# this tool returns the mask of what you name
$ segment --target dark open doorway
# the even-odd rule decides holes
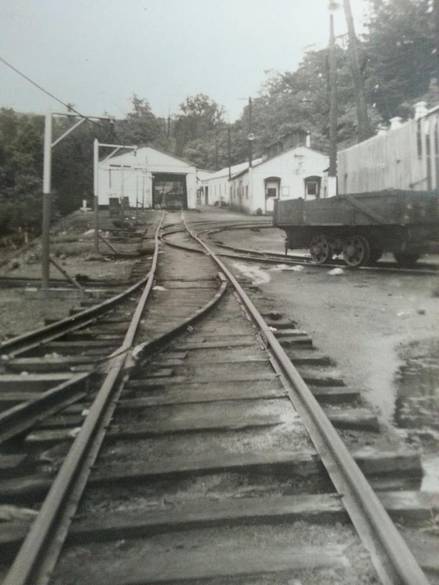
[[[153,176],[152,202],[154,207],[181,209],[187,209],[187,196],[186,175],[182,174],[160,173],[154,173]]]

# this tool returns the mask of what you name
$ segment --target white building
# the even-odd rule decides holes
[[[273,212],[274,199],[282,199],[303,198],[307,200],[326,196],[326,184],[323,179],[329,163],[328,156],[305,146],[298,146],[269,159],[254,162],[253,166],[249,169],[248,164],[240,171],[233,174],[230,183],[230,204],[232,208],[238,209],[249,213],[264,214]]]
[[[135,150],[103,160],[99,163],[98,182],[99,205],[108,205],[109,198],[129,197],[130,207],[153,207],[160,206],[164,200],[164,195],[171,195],[181,203],[182,208],[195,208],[197,203],[197,169],[189,163],[172,155],[160,151],[151,147],[142,147]]]
[[[230,205],[231,201],[230,192],[231,185],[229,181],[229,167],[225,167],[217,171],[212,172],[203,178],[202,183],[202,189],[200,197],[202,205],[221,205],[223,204]],[[230,166],[230,172],[232,176],[248,168],[248,162]],[[263,160],[259,159],[254,162],[257,164]]]

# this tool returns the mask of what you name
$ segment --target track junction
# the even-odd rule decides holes
[[[228,265],[197,234],[222,228],[168,213],[157,217],[145,236],[154,242],[153,253],[141,260],[146,274],[127,290],[65,320],[2,344],[4,392],[16,393],[14,405],[2,411],[2,465],[6,477],[0,483],[0,501],[15,511],[13,519],[0,524],[5,563],[2,576],[4,585],[98,583],[131,584],[192,582],[197,583],[299,583],[306,584],[401,583],[413,585],[429,582],[418,560],[413,556],[391,518],[422,525],[437,511],[433,500],[418,490],[422,474],[418,454],[399,450],[365,449],[344,440],[344,430],[367,436],[369,447],[381,428],[375,414],[363,403],[359,392],[345,385],[334,370],[330,359],[315,349],[311,337],[284,314],[261,314]]]

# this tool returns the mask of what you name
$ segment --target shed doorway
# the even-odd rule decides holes
[[[265,189],[265,213],[269,214],[273,213],[274,207],[274,201],[279,198],[280,188],[280,184],[281,180],[280,177],[269,177],[264,179]]]
[[[160,173],[154,173],[152,183],[152,198],[153,208],[174,209],[187,209],[187,195],[186,174]]]

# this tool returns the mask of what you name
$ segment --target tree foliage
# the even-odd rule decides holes
[[[149,102],[145,99],[133,95],[131,100],[132,106],[132,111],[128,113],[126,117],[116,123],[116,131],[121,144],[144,145],[157,142],[163,137],[164,131],[164,120],[155,116],[151,109]]]
[[[5,235],[19,227],[30,230],[40,219],[40,206],[42,159],[42,119],[35,117],[18,114],[11,109],[1,108],[0,113],[0,235]]]
[[[206,95],[201,93],[188,97],[180,106],[175,125],[176,154],[189,159],[202,168],[215,168],[218,164],[218,143],[221,139],[219,135],[224,129],[224,108]]]
[[[420,98],[428,92],[431,84],[436,85],[439,78],[439,57],[438,50],[439,37],[438,22],[439,2],[430,0],[369,0],[371,14],[364,40],[364,49],[367,59],[366,70],[370,101],[375,104],[383,117],[387,119],[400,113],[407,114],[407,110],[404,106]]]
[[[155,115],[146,99],[132,96],[132,111],[112,125],[104,122],[95,124],[85,123],[54,148],[52,181],[55,209],[64,214],[78,207],[83,198],[90,198],[92,191],[92,145],[95,137],[104,142],[155,146],[187,159],[200,168],[216,169],[227,166],[229,160],[228,131],[231,135],[230,157],[232,164],[244,161],[248,155],[249,105],[245,107],[240,118],[230,125],[225,124],[223,107],[205,94],[200,93],[186,98],[173,121]],[[432,104],[439,102],[439,0],[365,0],[370,8],[370,16],[366,32],[359,41],[361,71],[364,76],[371,127],[396,115],[410,115],[413,102],[425,98]],[[257,136],[253,147],[254,157],[263,153],[267,146],[298,130],[310,131],[314,147],[326,151],[328,147],[329,102],[328,97],[328,50],[308,51],[295,71],[272,72],[263,84],[259,95],[252,103],[252,132]],[[3,108],[0,112],[0,235],[9,234],[20,228],[39,230],[41,219],[42,157],[43,147],[43,117],[25,115]],[[337,48],[337,76],[338,144],[342,147],[356,142],[357,126],[353,82],[346,48],[339,42]],[[54,135],[59,135],[69,127],[70,121],[60,118],[54,125]]]

